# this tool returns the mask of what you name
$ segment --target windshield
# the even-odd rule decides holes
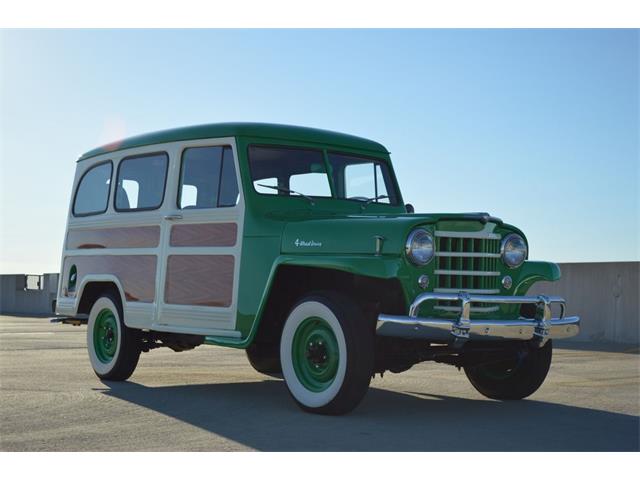
[[[367,157],[350,155],[341,153],[328,152],[326,162],[323,152],[319,150],[288,147],[249,146],[249,160],[251,176],[254,188],[259,194],[287,196],[302,196],[324,198],[336,198],[366,203],[397,204],[397,197],[387,164],[383,161]]]

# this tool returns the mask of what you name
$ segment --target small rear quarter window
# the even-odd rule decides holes
[[[74,216],[83,216],[99,214],[106,211],[108,203],[112,171],[112,162],[107,162],[95,166],[89,169],[82,177],[77,188],[73,208],[73,212]]]

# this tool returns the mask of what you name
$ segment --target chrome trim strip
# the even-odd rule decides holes
[[[467,231],[463,232],[451,231],[440,231],[436,230],[433,234],[437,237],[465,238],[482,239],[491,239],[498,240],[502,238],[499,234],[489,233],[486,230],[474,232],[473,231],[469,232]]]
[[[500,289],[467,289],[445,288],[435,288],[433,292],[440,293],[458,293],[463,292],[478,294],[485,294],[492,295],[500,293]]]
[[[500,276],[500,272],[492,271],[481,271],[459,270],[436,270],[433,272],[437,275],[453,275],[476,276]]]
[[[440,252],[436,252],[435,255],[441,257],[454,257],[475,258],[500,258],[502,254],[498,253],[492,253],[470,252],[457,252],[444,251]]]

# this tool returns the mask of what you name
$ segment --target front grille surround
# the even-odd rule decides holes
[[[435,283],[434,292],[443,293],[454,293],[462,291],[470,293],[491,295],[500,293],[501,260],[500,250],[501,236],[490,232],[458,232],[436,231],[435,236],[436,251],[435,256]],[[438,301],[434,308],[449,312],[459,312],[460,308],[456,302]],[[476,312],[496,312],[500,307],[487,303],[473,305],[472,310]]]

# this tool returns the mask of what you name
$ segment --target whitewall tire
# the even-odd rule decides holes
[[[373,368],[373,328],[366,323],[362,313],[355,303],[343,295],[333,292],[321,292],[304,298],[295,305],[285,321],[280,344],[280,356],[282,371],[288,390],[300,407],[313,413],[342,414],[352,410],[363,398],[368,388]]]
[[[106,293],[95,301],[90,310],[87,328],[87,343],[89,358],[93,369],[97,376],[106,380],[126,380],[134,371],[139,359],[140,347],[138,332],[125,326],[123,319],[122,310],[119,299],[111,293]]]

